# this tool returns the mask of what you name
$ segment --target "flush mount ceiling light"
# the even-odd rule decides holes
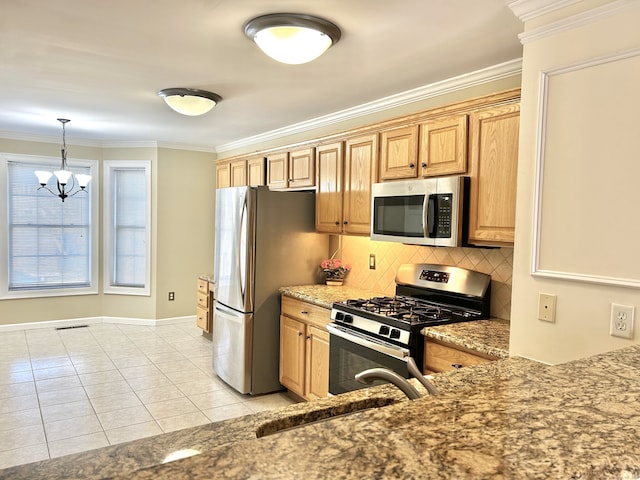
[[[158,94],[173,110],[183,115],[194,116],[202,115],[208,112],[218,103],[223,99],[215,93],[203,90],[186,88],[169,88],[161,90]]]
[[[341,36],[341,32],[338,26],[322,18],[303,14],[290,14],[280,13],[260,16],[248,21],[244,26],[244,32],[247,37],[254,41],[263,52],[272,58],[282,63],[291,64],[300,64],[309,62],[317,58],[333,45],[338,42]]]
[[[74,174],[67,169],[67,151],[66,144],[65,125],[71,120],[59,118],[58,121],[62,123],[63,136],[62,134],[63,143],[61,151],[61,166],[60,170],[52,172],[46,171],[35,171],[40,186],[37,190],[44,189],[57,196],[64,202],[65,198],[73,196],[82,191],[86,192],[86,188],[92,176],[84,174]],[[58,193],[56,193],[47,187],[47,183],[52,176],[55,176]]]

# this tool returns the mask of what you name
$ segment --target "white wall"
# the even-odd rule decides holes
[[[536,156],[540,147],[541,158],[549,162],[547,171],[554,171],[553,191],[542,189],[543,200],[547,201],[542,217],[544,225],[556,224],[556,230],[542,236],[541,250],[550,266],[563,264],[570,273],[585,273],[580,270],[595,269],[600,277],[619,276],[623,264],[636,265],[628,273],[640,267],[640,249],[629,248],[634,242],[616,242],[599,231],[608,220],[621,225],[638,220],[638,202],[630,202],[634,195],[623,195],[623,201],[612,204],[611,219],[595,219],[589,201],[575,196],[576,169],[580,167],[581,181],[596,184],[603,179],[626,179],[636,171],[640,152],[632,146],[635,142],[625,142],[623,146],[611,144],[611,136],[587,133],[576,142],[575,130],[550,122],[547,134],[553,136],[554,142],[542,149],[538,136],[539,119],[547,117],[539,101],[541,73],[604,56],[640,48],[640,2],[623,0],[610,2],[582,1],[527,21],[522,39],[524,44],[516,227],[511,322],[511,355],[519,355],[550,363],[558,363],[638,343],[640,329],[630,341],[609,336],[611,302],[640,307],[640,289],[633,287],[532,275],[532,257],[535,217]],[[612,122],[619,121],[629,109],[635,112],[635,126],[623,126],[629,131],[639,131],[637,96],[626,101],[600,102],[589,101],[591,96],[606,96],[629,83],[616,76],[613,64],[600,67],[610,71],[584,98],[571,121],[608,118]],[[593,223],[577,225],[586,241],[573,241],[569,249],[562,235],[560,216],[590,218]],[[557,294],[556,323],[547,323],[537,320],[538,292]],[[581,140],[591,147],[581,148],[585,163],[567,163],[568,168],[552,168],[566,160],[566,155],[553,157],[556,152],[570,152]],[[640,77],[638,62],[630,62],[631,68],[625,71],[637,81]],[[567,107],[561,103],[567,100],[557,96],[549,96],[549,107]],[[583,76],[572,77],[576,88],[582,88]],[[572,256],[571,261],[563,262],[557,252]],[[607,264],[599,264],[592,259],[608,258]],[[557,185],[567,184],[568,189],[559,192]],[[556,210],[548,202],[551,197],[555,200]]]

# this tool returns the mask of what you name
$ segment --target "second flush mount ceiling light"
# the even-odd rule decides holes
[[[333,45],[339,41],[341,34],[339,27],[325,19],[305,14],[278,13],[260,16],[248,21],[244,26],[244,32],[247,37],[254,41],[263,52],[272,58],[282,63],[291,64],[300,64],[309,62],[317,58]]]
[[[193,116],[203,115],[209,111],[218,103],[223,99],[215,93],[203,90],[187,88],[169,88],[161,90],[158,94],[172,109],[177,112],[184,115]]]

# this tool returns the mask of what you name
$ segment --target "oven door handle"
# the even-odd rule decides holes
[[[406,361],[406,358],[410,356],[410,350],[398,346],[390,345],[383,345],[346,332],[332,324],[328,324],[326,327],[328,331],[332,334],[359,345],[387,355],[398,359]]]

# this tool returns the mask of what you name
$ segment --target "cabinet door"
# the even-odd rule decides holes
[[[288,184],[289,188],[294,188],[311,187],[315,186],[315,166],[314,147],[291,151],[289,154],[289,173]]]
[[[281,384],[300,396],[304,396],[304,391],[305,345],[306,341],[305,336],[305,324],[286,316],[280,315],[280,351],[279,380]]]
[[[416,178],[418,170],[417,165],[418,143],[418,126],[414,125],[395,129],[382,131],[380,135],[381,150],[380,157],[380,180],[407,179]]]
[[[288,165],[289,155],[287,151],[282,153],[272,154],[267,156],[267,185],[272,189],[283,189],[288,187]]]
[[[470,169],[471,185],[469,209],[469,242],[484,245],[498,245],[513,244],[514,239],[519,122],[519,104],[508,104],[476,112],[470,115],[471,149],[471,158]]]
[[[346,143],[344,178],[343,214],[343,234],[354,234],[369,235],[370,231],[371,203],[371,186],[376,180],[376,171],[378,163],[378,135],[376,133],[348,139]]]
[[[222,162],[216,164],[216,188],[223,188],[231,186],[230,166],[230,162]]]
[[[245,158],[240,160],[235,160],[230,163],[231,187],[239,186],[243,186],[247,185],[247,164]]]
[[[343,190],[342,185],[343,159],[343,141],[320,146],[316,150],[316,184],[317,188],[316,197],[316,231],[324,233],[341,233],[342,229]]]
[[[419,155],[420,173],[422,177],[465,173],[467,169],[467,131],[468,119],[466,114],[453,117],[433,120],[420,124],[420,151]]]
[[[247,185],[252,186],[260,186],[265,185],[265,180],[266,176],[265,171],[265,158],[261,156],[257,157],[254,157],[247,160]]]
[[[307,326],[306,347],[306,375],[305,386],[306,398],[310,399],[324,398],[328,397],[329,350],[329,334],[326,330],[322,330],[312,325]]]

